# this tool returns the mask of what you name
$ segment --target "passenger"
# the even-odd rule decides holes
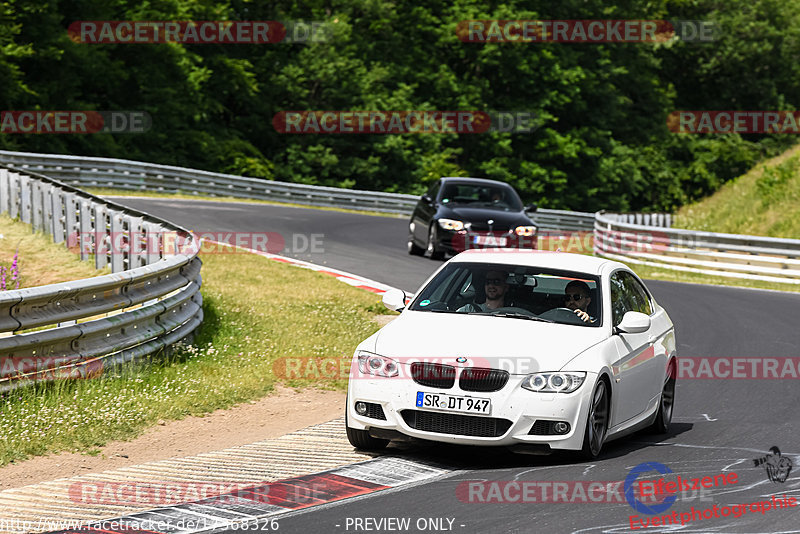
[[[488,271],[484,283],[484,290],[486,297],[485,303],[469,303],[456,310],[459,312],[485,312],[504,307],[504,301],[508,286],[506,282],[508,275],[505,271]]]
[[[573,280],[566,285],[565,292],[565,307],[573,310],[575,314],[585,322],[595,322],[595,318],[590,316],[588,312],[588,307],[591,302],[590,290],[589,286],[585,282],[578,280]]]

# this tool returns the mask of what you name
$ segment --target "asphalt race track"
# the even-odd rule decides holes
[[[672,430],[666,438],[639,433],[606,445],[603,456],[595,463],[582,463],[569,456],[524,456],[491,449],[428,445],[391,446],[382,456],[394,455],[434,464],[452,471],[447,476],[428,483],[381,492],[278,516],[280,533],[409,532],[504,533],[617,532],[630,531],[630,517],[656,518],[676,512],[680,523],[681,513],[767,500],[774,495],[800,498],[800,440],[797,380],[786,379],[678,379]],[[407,220],[259,204],[124,198],[117,201],[201,232],[279,232],[288,244],[294,234],[323,234],[321,250],[284,250],[282,254],[362,275],[413,292],[441,263],[406,254]],[[749,358],[800,357],[800,295],[764,291],[651,281],[647,284],[676,325],[679,357],[738,357]],[[683,478],[697,478],[735,471],[737,483],[712,490],[682,492],[672,507],[655,515],[642,514],[612,490],[591,494],[597,501],[576,498],[570,488],[568,502],[541,502],[541,491],[531,493],[525,502],[498,502],[522,498],[522,492],[490,493],[503,485],[487,485],[470,498],[468,481],[533,482],[546,481],[600,483],[624,480],[632,468],[644,462],[661,462]],[[787,507],[717,518],[699,519],[668,527],[650,526],[641,531],[720,532],[759,533],[800,532],[800,508]],[[753,460],[764,455],[774,445],[793,461],[794,468],[784,482],[770,482],[763,466],[755,466]],[[388,518],[410,519],[407,527],[393,521]],[[493,502],[479,502],[492,494]]]

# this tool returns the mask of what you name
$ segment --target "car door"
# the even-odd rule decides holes
[[[441,185],[441,181],[437,181],[429,189],[426,194],[431,198],[431,204],[427,203],[421,198],[416,207],[412,216],[412,223],[414,228],[413,233],[416,241],[424,246],[427,242],[428,238],[428,230],[432,219],[435,214],[437,202],[436,201]]]
[[[644,412],[653,398],[661,389],[659,376],[663,376],[665,361],[662,354],[657,354],[655,346],[658,336],[654,334],[654,324],[647,331],[640,333],[618,333],[613,336],[617,357],[612,367],[616,384],[618,399],[615,412],[612,416],[612,425],[620,424]],[[625,313],[629,311],[637,311],[650,315],[652,324],[653,306],[646,291],[630,273],[619,269],[610,276],[610,286],[612,310],[612,323],[614,327],[620,324]]]
[[[623,279],[633,295],[636,310],[649,316],[651,320],[651,325],[648,337],[648,342],[653,348],[653,365],[648,368],[652,371],[647,377],[650,400],[660,398],[665,378],[666,367],[670,351],[669,347],[674,345],[674,341],[667,341],[668,336],[674,337],[672,325],[663,309],[656,307],[649,293],[640,280],[629,272],[625,272]]]

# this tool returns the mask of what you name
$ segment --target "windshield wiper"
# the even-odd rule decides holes
[[[531,316],[519,313],[498,313],[494,314],[489,314],[493,316],[504,317],[531,320],[545,322],[550,323],[554,323],[555,321],[549,319],[545,319],[537,316]]]

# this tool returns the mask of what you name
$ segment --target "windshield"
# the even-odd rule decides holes
[[[479,263],[450,263],[416,296],[410,310],[445,313],[490,315],[506,318],[533,320],[592,327],[601,326],[601,297],[598,277],[583,273],[554,270],[526,266]]]
[[[470,204],[476,207],[484,207],[500,209],[507,211],[522,211],[522,205],[518,196],[512,188],[500,185],[471,184],[463,183],[448,183],[443,187],[440,202],[444,204]]]

